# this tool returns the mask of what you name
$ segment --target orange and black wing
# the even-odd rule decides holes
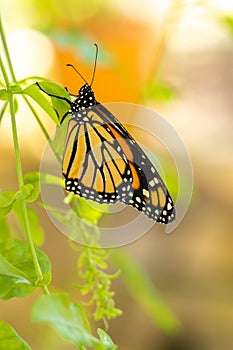
[[[86,110],[81,121],[73,115],[69,122],[66,145],[63,160],[63,174],[65,178],[66,190],[74,193],[82,197],[102,203],[113,203],[120,201],[127,205],[131,205],[140,211],[144,212],[148,217],[158,222],[169,223],[175,219],[175,211],[173,202],[165,185],[152,163],[143,151],[119,121],[104,107],[100,103]]]

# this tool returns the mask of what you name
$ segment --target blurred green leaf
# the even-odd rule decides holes
[[[22,90],[19,84],[14,83],[10,84],[10,87],[9,87],[12,94],[17,94],[21,93]]]
[[[39,183],[39,176],[40,176],[39,172],[29,172],[31,173],[26,173],[24,177],[24,182],[25,184],[29,183],[34,184]]]
[[[151,100],[155,100],[161,102],[166,102],[171,100],[175,98],[177,93],[176,92],[175,88],[174,88],[167,83],[161,80],[156,80],[156,81],[149,83],[145,88],[143,92],[144,99],[145,98]]]
[[[30,197],[34,190],[34,186],[31,184],[25,184],[27,185],[23,185],[20,191],[17,192],[17,199],[23,199],[25,200]]]
[[[91,223],[96,225],[103,214],[109,210],[109,205],[107,204],[100,204],[96,202],[92,201],[91,202],[91,206],[85,198],[74,196],[72,202],[72,207],[74,211],[81,218],[86,220]]]
[[[5,219],[4,218],[0,220],[0,244],[3,241],[7,240],[10,236],[10,230],[8,225]]]
[[[29,222],[30,229],[33,241],[35,245],[39,246],[43,244],[44,240],[44,233],[43,229],[40,224],[39,220],[38,215],[35,210],[34,210],[30,207],[27,206],[27,210]],[[25,231],[24,221],[23,218],[20,203],[16,202],[15,201],[13,208],[14,211],[17,217],[23,232]]]
[[[62,160],[63,156],[63,155],[65,147],[65,143],[67,135],[67,129],[69,120],[67,117],[60,126],[56,128],[56,130],[55,135],[52,141],[52,146],[55,153],[61,157]],[[63,114],[64,116],[64,113]]]
[[[39,83],[42,88],[47,92],[51,94],[53,94],[57,96],[63,97],[69,100],[70,102],[71,98],[69,94],[64,88],[57,84],[51,81],[45,80]],[[59,99],[57,98],[51,97],[52,104],[54,109],[59,113],[60,118],[68,111],[70,106],[69,103],[64,100]]]
[[[58,332],[61,337],[79,347],[84,346],[94,346],[100,343],[98,339],[91,335],[90,327],[82,306],[73,303],[69,301],[68,295],[64,294],[54,294],[49,296],[45,295],[41,296],[36,302],[32,310],[32,320],[38,322],[42,322],[48,324],[54,328]]]
[[[17,199],[17,193],[12,191],[4,191],[0,192],[0,220],[6,216],[11,210],[13,206],[14,201]]]
[[[25,200],[29,202],[30,202],[34,200],[37,193],[35,194],[34,191],[36,191],[35,187],[31,184],[25,184],[21,189],[21,190],[17,192],[9,191],[4,191],[0,192],[0,220],[6,216],[11,210],[13,206],[14,203],[19,200]]]
[[[4,322],[0,320],[0,349],[5,350],[31,350],[31,348],[16,332],[9,324]]]
[[[34,186],[40,182],[46,184],[50,184],[59,186],[63,186],[63,179],[60,177],[50,174],[35,172],[30,172],[32,173],[27,173],[24,178],[25,183],[29,183],[34,184]]]
[[[47,98],[46,96],[45,98],[45,93],[42,92],[36,84],[33,84],[22,90],[22,94],[25,94],[29,96],[37,102],[41,107],[41,108],[45,110],[46,112],[57,125],[59,125],[59,121],[57,115],[55,111],[49,102]]]
[[[29,207],[27,208],[29,221],[30,228],[32,235],[33,241],[35,245],[40,246],[44,243],[44,231],[41,225],[40,224],[37,212],[31,208]]]
[[[18,112],[18,108],[19,106],[18,101],[16,97],[13,98],[14,108],[14,112],[17,113]]]
[[[33,185],[33,190],[30,195],[30,196],[27,197],[27,202],[32,202],[36,201],[40,193],[39,176],[40,175],[36,172],[32,173],[29,173],[24,176],[24,181],[25,185],[29,185],[27,184]]]
[[[34,265],[32,259],[31,251],[27,243],[13,239],[9,239],[3,242],[0,242],[0,299],[9,299],[13,297],[23,297],[33,292],[36,287],[49,284],[51,277],[51,265],[49,260],[45,253],[37,249],[36,251],[43,276],[43,281],[38,281],[37,278]]]
[[[176,317],[164,302],[159,294],[153,285],[146,272],[142,268],[129,254],[125,254],[121,251],[118,250],[113,252],[112,257],[113,261],[121,270],[121,275],[124,281],[126,286],[129,290],[132,295],[148,314],[156,325],[160,327],[162,331],[168,334],[176,333],[180,331],[180,323]]]
[[[0,100],[6,100],[4,101],[8,100],[8,91],[5,89],[0,89]]]
[[[8,103],[9,102],[5,102],[2,107],[1,111],[0,112],[0,124],[1,122],[7,107]]]
[[[62,186],[64,187],[64,180],[60,177],[50,174],[40,173],[39,175],[39,179],[41,183],[49,184],[53,185]]]
[[[33,184],[24,184],[26,185],[24,186],[29,185],[33,186],[33,189],[30,195],[26,198],[25,197],[26,202],[32,202],[36,201],[40,193],[40,187],[38,183],[34,183],[36,184],[31,185]]]
[[[97,332],[99,336],[101,341],[105,347],[105,350],[116,350],[117,348],[117,347],[113,342],[109,335],[103,330],[100,328],[98,328]]]
[[[228,30],[230,33],[232,37],[233,35],[233,16],[223,16],[221,19],[222,22]]]
[[[75,52],[78,58],[81,56],[84,61],[92,65],[94,61],[95,55],[95,51],[94,42],[89,39],[82,31],[78,31],[75,27],[75,30],[62,31],[55,29],[47,29],[46,32],[49,37],[53,39],[59,46],[65,49],[70,49]],[[98,58],[98,64],[112,65],[114,60],[113,56],[107,51],[102,47],[99,51]]]

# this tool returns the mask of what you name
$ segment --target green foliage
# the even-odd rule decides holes
[[[84,306],[71,302],[66,294],[50,294],[48,287],[51,280],[51,264],[46,254],[34,246],[43,244],[44,232],[35,209],[31,207],[31,202],[37,202],[40,194],[40,183],[51,184],[55,186],[64,186],[64,180],[53,175],[49,174],[30,173],[23,176],[17,129],[16,116],[18,105],[17,97],[22,96],[39,125],[39,127],[52,148],[59,162],[61,160],[62,150],[61,141],[65,136],[66,128],[58,128],[55,138],[52,142],[39,116],[30,101],[34,102],[43,109],[58,127],[60,119],[69,108],[69,104],[63,100],[49,97],[34,83],[39,82],[40,86],[48,93],[64,97],[70,100],[68,92],[57,84],[39,77],[30,77],[17,82],[13,69],[1,20],[0,18],[0,35],[3,49],[0,56],[0,67],[4,81],[0,83],[0,97],[3,106],[0,112],[0,122],[9,106],[18,182],[18,190],[14,191],[9,190],[0,192],[0,299],[5,300],[15,297],[20,298],[25,297],[39,288],[45,294],[37,299],[32,311],[32,320],[45,323],[56,329],[60,336],[80,349],[85,350],[86,346],[96,350],[116,350],[117,346],[113,342],[108,334],[102,329],[97,329],[97,335],[93,335],[86,314],[87,305],[94,308],[94,312],[89,311],[95,320],[103,320],[105,325],[109,319],[119,316],[123,312],[115,307],[114,293],[111,289],[111,283],[120,273],[111,274],[107,273],[109,255],[106,250],[98,248],[98,241],[100,234],[97,225],[104,212],[108,212],[108,206],[95,203],[90,207],[84,199],[69,195],[64,202],[69,206],[69,210],[62,212],[53,207],[47,207],[56,218],[73,229],[71,238],[75,240],[77,233],[87,245],[80,248],[80,252],[77,265],[79,278],[84,282],[78,287],[82,295],[89,295],[90,301]],[[178,322],[163,302],[151,284],[144,271],[130,258],[119,255],[114,255],[114,259],[121,268],[125,282],[132,294],[164,332],[171,333],[178,329]],[[0,321],[0,349],[29,350],[30,348],[17,334],[10,325]],[[163,83],[158,82],[148,87],[145,93],[145,98],[170,99],[173,95],[172,89]],[[12,230],[8,216],[10,212],[15,216],[20,230]],[[83,40],[81,36],[78,46],[86,56],[85,47],[81,45]],[[66,37],[59,36],[59,41],[63,40],[63,45],[69,44]],[[15,238],[23,234],[26,242]],[[93,48],[88,55],[93,63]],[[87,232],[87,227],[92,228],[93,234]],[[74,38],[69,32],[69,38],[72,42]],[[1,59],[3,51],[5,60]]]
[[[64,49],[71,49],[79,58],[81,54],[81,57],[88,63],[93,64],[95,53],[95,49],[92,41],[88,38],[80,31],[78,31],[76,27],[75,30],[69,30],[63,31],[56,29],[47,28],[45,31],[56,43],[60,47]],[[99,64],[113,64],[113,58],[110,53],[105,50],[101,47],[101,52],[99,52],[98,59]]]
[[[226,27],[232,37],[233,35],[233,16],[223,16],[221,19],[221,21],[225,27]]]
[[[116,278],[120,274],[117,273],[110,275],[105,272],[108,266],[105,259],[109,258],[104,249],[94,248],[84,246],[80,255],[78,263],[78,271],[79,275],[85,282],[83,286],[79,286],[80,291],[83,295],[90,294],[91,298],[89,305],[95,305],[94,316],[95,320],[102,320],[111,319],[116,317],[122,314],[121,310],[115,308],[114,296],[114,292],[110,290],[111,284],[111,280]]]
[[[48,296],[45,295],[40,297],[36,302],[32,310],[32,320],[34,321],[46,323],[56,329],[60,336],[67,341],[72,343],[79,348],[83,348],[83,346],[89,346],[96,350],[112,350],[116,348],[111,339],[104,331],[100,330],[98,332],[100,339],[98,339],[92,335],[89,323],[82,306],[71,302],[66,294],[55,294]]]
[[[22,94],[25,94],[29,96],[33,99],[39,104],[41,108],[43,108],[46,112],[57,125],[59,125],[59,123],[57,115],[55,111],[50,104],[47,98],[38,87],[36,84],[33,84],[26,88],[22,91]]]
[[[15,213],[23,233],[25,230],[24,221],[22,213],[21,201],[24,200],[27,202],[31,202],[36,200],[39,194],[39,186],[35,186],[31,184],[25,184],[22,188],[22,190],[16,192],[12,191],[4,191],[0,192],[0,220],[3,219],[13,208],[13,212]],[[29,219],[29,223],[32,235],[33,241],[36,245],[42,245],[44,238],[44,233],[42,227],[40,226],[39,219],[36,212],[31,208],[27,206],[27,210]]]
[[[93,225],[97,225],[104,212],[108,212],[109,206],[108,204],[100,204],[96,202],[92,201],[92,206],[90,206],[84,198],[79,198],[73,197],[72,200],[73,209],[79,217],[79,218],[84,219],[88,222],[92,223]]]
[[[7,223],[5,218],[0,220],[0,244],[3,241],[7,240],[10,236],[10,231]]]
[[[37,287],[49,284],[51,279],[51,265],[49,260],[45,253],[37,249],[36,251],[39,263],[41,267],[43,279],[39,281],[35,270],[29,245],[25,242],[10,238],[0,242],[0,299],[9,299],[15,297],[24,297],[33,292]]]
[[[30,346],[22,339],[10,325],[0,320],[0,349],[15,350],[31,350]]]
[[[153,100],[155,100],[159,102],[166,102],[171,100],[175,98],[177,93],[175,89],[167,83],[162,80],[158,79],[158,80],[152,82],[146,85],[146,86],[143,91],[143,95],[144,99]]]
[[[0,100],[6,101],[7,99],[8,101],[8,93],[6,89],[1,89],[0,92]]]
[[[164,302],[159,294],[156,290],[146,273],[141,266],[137,264],[129,254],[125,254],[119,251],[115,251],[113,255],[113,261],[120,267],[122,272],[122,276],[126,285],[130,292],[134,297],[137,301],[149,315],[155,324],[159,326],[164,333],[170,334],[177,333],[180,329],[180,324],[178,320],[175,316],[169,309]]]
[[[97,332],[98,334],[103,345],[104,345],[104,349],[107,350],[116,350],[117,348],[117,347],[113,342],[109,335],[103,330],[99,328],[98,327]]]
[[[16,199],[16,193],[11,191],[7,191],[3,192],[4,191],[0,192],[0,220],[4,218],[11,210],[13,206],[13,204]]]
[[[37,214],[35,210],[30,207],[27,207],[30,229],[32,235],[33,243],[38,246],[42,245],[44,240],[44,233],[43,229],[40,224],[38,215]],[[24,232],[25,231],[24,224],[21,207],[19,203],[15,203],[13,208],[21,228],[22,232]]]

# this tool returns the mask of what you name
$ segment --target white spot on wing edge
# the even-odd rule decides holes
[[[167,205],[167,210],[171,210],[172,208],[172,206],[169,202]]]

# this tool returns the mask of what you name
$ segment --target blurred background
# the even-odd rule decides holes
[[[93,43],[98,43],[100,51],[94,87],[97,99],[102,102],[123,102],[138,103],[153,109],[165,117],[181,136],[190,154],[194,170],[194,192],[190,207],[183,221],[172,235],[165,235],[160,227],[155,227],[141,239],[125,247],[147,271],[153,283],[167,305],[176,314],[182,325],[181,332],[169,337],[156,326],[130,295],[120,278],[112,283],[116,292],[117,306],[123,310],[123,316],[111,321],[109,332],[120,350],[216,350],[233,348],[233,214],[233,136],[232,100],[233,82],[233,3],[229,0],[146,0],[142,1],[124,0],[109,1],[105,0],[80,1],[76,0],[9,0],[1,0],[1,13],[17,78],[21,79],[35,75],[49,78],[76,93],[82,82],[65,64],[72,62],[90,82],[92,72],[94,52]],[[58,232],[49,220],[42,208],[39,215],[47,236],[43,247],[53,263],[53,290],[68,290],[77,301],[76,292],[73,287],[76,279],[76,252],[71,251],[66,238]],[[44,349],[42,337],[46,336],[44,328],[30,323],[30,307],[37,296],[32,295],[24,300],[12,300],[0,303],[0,318],[11,323],[23,338],[35,349]],[[20,132],[20,143],[24,172],[38,170],[42,151],[46,142],[31,114],[21,103],[18,114],[18,124]],[[0,185],[2,189],[17,188],[14,157],[9,119],[4,117],[0,129],[1,160]],[[50,349],[75,349],[48,333],[46,339],[52,338]],[[54,132],[55,126],[41,110],[41,117],[49,133]]]

